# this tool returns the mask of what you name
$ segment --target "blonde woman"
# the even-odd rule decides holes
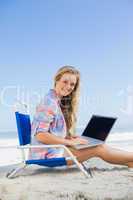
[[[50,90],[39,105],[37,106],[35,115],[33,120],[32,127],[32,144],[62,144],[67,146],[77,158],[81,162],[85,161],[90,158],[94,157],[98,157],[110,163],[115,164],[125,165],[132,169],[133,169],[133,153],[128,152],[119,150],[112,148],[105,144],[100,145],[95,147],[87,148],[80,150],[73,149],[73,145],[77,144],[77,143],[81,144],[85,144],[87,141],[76,136],[75,130],[76,118],[76,114],[78,102],[80,81],[80,74],[78,70],[71,66],[64,66],[58,70],[55,76],[54,84],[54,88]],[[61,157],[65,155],[63,149],[55,149],[49,148],[44,150],[40,149],[36,149],[32,150],[31,155],[33,159],[46,158]],[[68,161],[68,165],[73,164],[72,161]]]

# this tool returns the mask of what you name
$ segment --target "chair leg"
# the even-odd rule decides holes
[[[83,162],[82,165],[85,171],[89,174],[92,179],[93,177],[93,175],[91,169],[86,167]]]
[[[91,173],[92,172],[87,170],[87,168],[77,160],[77,159],[67,147],[64,146],[64,148],[75,164],[77,165],[78,168],[82,171],[86,178],[89,178],[91,176],[92,177],[92,173]],[[88,173],[89,172],[89,173]]]
[[[79,170],[83,171],[82,172],[85,176],[87,178],[93,177],[91,172],[87,170],[87,168],[82,164],[84,163],[80,163],[75,157],[73,160],[79,169]]]
[[[20,166],[16,168],[11,170],[11,171],[6,174],[6,177],[10,179],[13,178],[15,178],[18,173],[23,170],[24,170],[24,169],[27,165],[25,163],[21,163],[23,164],[20,164]]]
[[[86,178],[90,178],[90,175],[92,177],[88,172],[83,165],[83,164],[80,163],[77,165],[80,170],[82,171]]]

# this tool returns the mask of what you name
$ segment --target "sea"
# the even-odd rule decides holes
[[[17,132],[0,132],[0,166],[5,166],[15,164],[21,162],[21,154],[22,152],[16,148],[14,147],[18,145],[19,145],[17,134]],[[111,132],[108,137],[106,141],[106,144],[110,145],[112,147],[123,150],[131,152],[133,152],[133,132]],[[14,148],[9,148],[9,146],[12,146],[13,144]],[[82,132],[82,130],[81,130],[77,132]],[[27,155],[27,152],[26,153]]]

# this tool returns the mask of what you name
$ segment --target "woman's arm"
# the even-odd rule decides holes
[[[58,136],[52,134],[48,132],[45,132],[45,135],[44,132],[38,132],[36,135],[36,139],[40,142],[46,144],[62,144],[68,146],[72,146],[78,144],[85,144],[87,141],[83,139],[79,138],[71,139],[62,138]]]
[[[36,139],[40,142],[44,143],[45,144],[61,144],[71,146],[72,145],[71,142],[72,144],[71,140],[63,138],[60,137],[52,134],[48,132],[45,132],[45,135],[44,132],[38,132],[36,135]]]

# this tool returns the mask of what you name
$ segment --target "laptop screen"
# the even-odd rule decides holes
[[[109,117],[105,117],[101,116],[93,115],[84,131],[82,135],[85,136],[90,137],[104,141],[107,137],[110,131],[116,120],[116,118]]]

